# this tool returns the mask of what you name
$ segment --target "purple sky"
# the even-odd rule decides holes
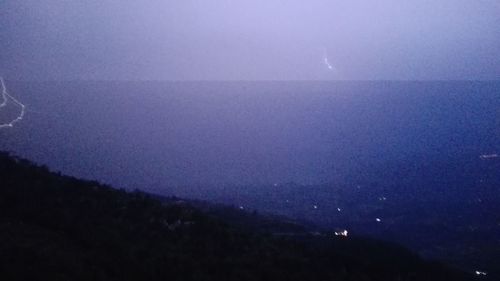
[[[387,79],[433,80],[462,79],[485,80],[500,79],[500,3],[496,0],[375,0],[371,1],[279,0],[180,0],[176,1],[132,0],[109,1],[103,0],[70,1],[42,0],[2,0],[0,5],[0,74],[9,79],[100,79],[209,80],[272,80]]]

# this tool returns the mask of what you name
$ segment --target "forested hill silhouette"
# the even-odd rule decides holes
[[[175,198],[160,201],[144,193],[119,190],[91,181],[85,181],[51,172],[45,167],[36,166],[31,162],[0,152],[0,242],[0,280],[7,280],[259,280],[378,280],[382,281],[399,280],[471,280],[469,275],[436,263],[425,261],[408,251],[395,245],[354,237],[312,235],[300,227],[291,227],[285,223],[278,223],[268,231],[263,231],[258,221],[270,221],[255,214],[244,214],[232,208],[221,212],[207,212]],[[252,222],[244,227],[230,224],[237,216],[250,217]],[[275,235],[281,228],[288,233],[295,231],[302,235]]]

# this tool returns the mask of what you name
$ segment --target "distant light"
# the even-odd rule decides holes
[[[483,275],[481,276],[486,276],[487,274],[487,272],[481,271],[477,271],[476,269],[475,273],[476,275],[480,276]]]
[[[500,156],[496,153],[492,154],[486,154],[480,155],[480,158],[484,160],[488,159],[497,158]]]
[[[384,196],[380,197],[379,196],[379,201],[385,201],[388,199]]]
[[[337,208],[337,211],[340,212],[341,212],[341,208]]]
[[[381,222],[381,219],[380,218],[376,218],[377,223],[378,222]]]
[[[346,230],[345,230],[338,232],[334,232],[335,236],[342,236],[347,237],[348,235],[348,231]]]
[[[313,205],[314,210],[315,209],[318,209],[318,206],[317,205]]]
[[[239,209],[244,210],[244,207],[243,206],[239,206]]]

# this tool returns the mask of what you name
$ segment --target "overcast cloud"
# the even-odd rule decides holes
[[[421,80],[452,79],[500,79],[500,4],[494,0],[431,0],[406,1],[398,0],[348,1],[304,0],[235,0],[123,1],[2,0],[0,4],[0,74],[9,79],[51,79],[236,80],[401,79]]]

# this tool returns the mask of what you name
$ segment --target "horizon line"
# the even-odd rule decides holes
[[[327,79],[312,79],[308,80],[304,79],[250,79],[247,80],[241,79],[7,79],[3,78],[7,81],[18,82],[162,82],[179,83],[192,82],[196,83],[203,82],[203,83],[210,82],[250,83],[263,82],[326,82],[330,83],[341,82],[500,82],[500,78],[496,79]]]

